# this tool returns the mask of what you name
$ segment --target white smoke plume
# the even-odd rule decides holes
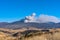
[[[25,17],[25,21],[23,21],[27,23],[28,22],[35,22],[37,20],[35,18],[36,14],[34,12],[31,16],[27,16]]]
[[[25,23],[30,22],[34,22],[41,23],[52,22],[56,23],[60,22],[60,19],[54,16],[51,16],[42,14],[39,16],[37,18],[35,13],[31,14],[33,15],[27,16],[26,16],[24,21]]]
[[[39,18],[38,18],[41,23],[48,22],[52,22],[56,23],[60,22],[60,19],[54,16],[52,16],[41,14]]]

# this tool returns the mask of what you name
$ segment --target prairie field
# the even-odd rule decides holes
[[[60,40],[60,29],[55,29],[43,30],[42,29],[38,30],[21,30],[23,29],[18,30],[6,29],[4,29],[0,28],[0,40]]]

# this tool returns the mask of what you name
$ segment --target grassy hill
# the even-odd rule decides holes
[[[46,30],[47,29],[34,30],[25,30],[21,29],[17,30],[5,29],[0,28],[0,40],[60,40],[60,29],[48,29]],[[21,31],[22,30],[24,31]]]

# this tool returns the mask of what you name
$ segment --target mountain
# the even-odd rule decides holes
[[[3,22],[0,23],[0,28],[4,28],[15,29],[28,28],[32,27],[35,28],[41,28],[45,29],[54,28],[60,28],[60,23],[46,22],[48,23],[42,23],[30,22],[26,23],[23,21],[24,19],[17,21],[11,23]]]
[[[49,21],[45,22],[40,22],[42,21],[36,22],[35,17],[35,13],[31,14],[33,15],[27,16],[25,18],[18,21],[12,22],[13,23],[4,22],[0,22],[0,28],[5,28],[12,29],[16,29],[27,28],[27,29],[32,28],[40,28],[45,29],[56,28],[60,28],[60,23],[48,22]]]

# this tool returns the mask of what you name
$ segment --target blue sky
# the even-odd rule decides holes
[[[56,16],[56,17],[60,18],[60,0],[0,0],[0,22],[9,22],[19,20],[22,18],[23,18],[28,15],[32,14],[34,11],[37,15],[37,16],[41,14],[44,14]]]

